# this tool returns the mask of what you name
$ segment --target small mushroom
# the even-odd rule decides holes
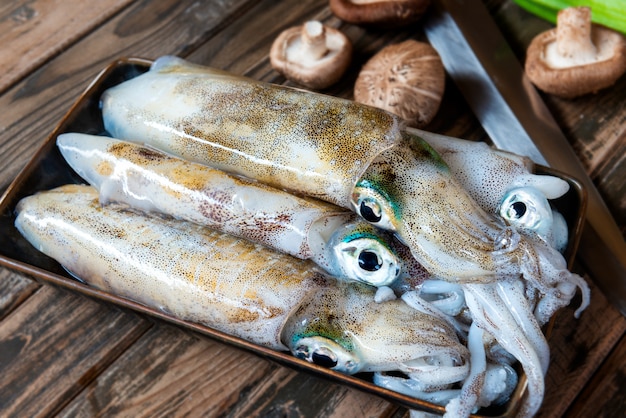
[[[385,27],[409,24],[419,19],[424,13],[430,3],[430,0],[330,0],[329,4],[332,11],[336,16],[345,21],[356,24],[368,24]]]
[[[408,125],[419,128],[428,124],[433,118],[437,112],[442,99],[445,87],[445,71],[439,55],[431,45],[413,40],[408,40],[401,43],[385,47],[369,60],[363,67],[355,83],[354,92],[354,99],[358,102],[370,105],[387,110],[405,119]]]
[[[557,28],[538,34],[528,46],[525,70],[529,78],[537,87],[545,92],[565,98],[571,98],[591,93],[610,86],[626,71],[626,38],[615,31],[591,23],[591,10],[587,7],[573,7],[562,10],[557,14]]]
[[[312,89],[323,89],[337,82],[346,70],[351,60],[352,48],[351,42],[343,33],[336,29],[324,25],[318,21],[308,21],[303,25],[285,30],[278,36],[271,47],[270,56],[271,65],[274,69],[282,74],[288,79]]]

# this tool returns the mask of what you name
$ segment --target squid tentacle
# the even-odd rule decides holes
[[[543,366],[535,347],[528,339],[504,304],[493,284],[464,284],[468,306],[472,313],[473,321],[480,327],[497,338],[498,343],[519,361],[525,373],[527,380],[527,392],[520,406],[519,417],[531,417],[537,412],[543,400],[545,389]]]
[[[464,380],[462,388],[458,397],[450,401],[446,406],[446,413],[443,418],[463,417],[467,417],[479,406],[479,402],[483,389],[487,365],[486,355],[483,343],[483,330],[478,327],[475,322],[471,324],[468,334],[468,346],[470,353],[470,372],[467,378]]]
[[[524,295],[523,283],[520,281],[503,281],[496,284],[496,290],[498,295],[505,303],[509,311],[524,334],[531,343],[539,358],[542,368],[543,374],[547,373],[550,359],[549,347],[547,341],[536,320],[532,309]]]

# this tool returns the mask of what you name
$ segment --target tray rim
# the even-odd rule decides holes
[[[289,353],[269,349],[200,324],[182,320],[155,309],[116,295],[93,288],[74,279],[69,274],[61,275],[27,262],[18,261],[0,252],[0,265],[29,276],[42,285],[52,285],[75,292],[100,301],[114,304],[119,307],[179,326],[222,343],[228,344],[302,372],[302,371],[379,396],[408,408],[439,414],[445,413],[445,407],[411,397],[379,386],[361,377],[343,374],[297,358]],[[9,209],[9,201],[17,199],[21,186],[31,175],[43,158],[54,148],[57,136],[64,132],[63,128],[74,115],[93,95],[114,71],[126,65],[149,68],[153,60],[137,57],[122,57],[110,63],[95,76],[24,167],[9,185],[0,198],[0,215]],[[584,214],[586,210],[586,192],[580,183],[572,177],[551,168],[535,165],[536,170],[542,173],[554,175],[566,179],[576,194],[580,204],[574,225],[570,225],[570,239],[566,254],[566,259],[570,268],[573,264],[584,222]],[[501,414],[490,415],[472,414],[472,417],[498,418],[512,416],[519,407],[519,402],[525,394],[526,384],[523,372],[517,387]],[[552,320],[546,329],[548,335],[552,324]]]

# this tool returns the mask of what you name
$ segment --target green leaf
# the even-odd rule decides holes
[[[556,16],[559,10],[569,7],[587,6],[591,8],[592,22],[602,25],[620,32],[626,34],[626,7],[624,7],[623,0],[514,0],[518,5],[529,12],[553,23],[556,23]]]

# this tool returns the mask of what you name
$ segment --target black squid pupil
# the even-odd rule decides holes
[[[334,367],[337,365],[337,361],[332,359],[332,358],[327,355],[318,353],[317,352],[313,352],[311,358],[313,362],[314,363],[318,365],[323,367],[330,368]]]
[[[364,270],[372,272],[377,271],[382,267],[382,263],[379,260],[377,254],[371,251],[364,251],[359,254],[358,261],[360,267]]]
[[[521,218],[526,212],[527,208],[525,203],[521,202],[516,202],[512,204],[513,211],[514,209],[517,218]]]
[[[381,220],[382,216],[375,213],[373,209],[367,203],[363,201],[360,205],[360,213],[362,217],[366,220],[370,222],[378,222]]]

